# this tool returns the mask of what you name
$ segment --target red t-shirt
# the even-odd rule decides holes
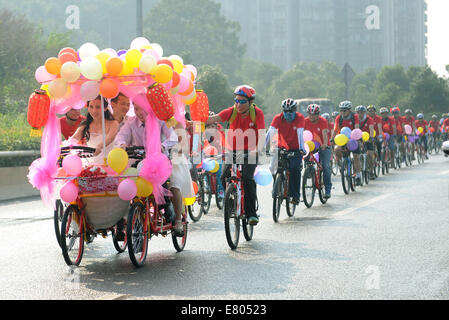
[[[371,125],[374,125],[374,121],[371,117],[367,115],[365,120],[360,120],[360,129],[364,132],[370,133],[370,129],[369,129]]]
[[[300,113],[296,112],[296,117],[294,121],[290,123],[286,121],[282,113],[275,116],[271,124],[271,126],[278,130],[278,147],[283,148],[287,150],[297,150],[299,149],[297,129],[304,128],[305,123],[304,116]]]
[[[318,122],[316,123],[312,123],[312,122],[308,116],[305,120],[305,125],[304,129],[309,131],[312,132],[313,136],[313,140],[319,142],[321,146],[322,145],[324,141],[324,137],[323,133],[325,129],[329,130],[328,135],[327,141],[327,145],[330,145],[330,135],[332,128],[331,129],[327,121],[327,120],[320,116]]]
[[[448,118],[444,120],[443,123],[442,127],[444,128],[444,132],[445,132],[448,130],[445,128],[449,127],[449,118]]]
[[[434,121],[435,120],[431,120],[429,123],[430,127],[434,128],[437,131],[439,128],[440,124],[438,120]]]
[[[382,128],[382,117],[378,115],[373,116],[375,117],[370,117],[373,119],[374,129],[375,130],[378,135],[379,133],[378,123],[379,124],[380,124]]]
[[[359,118],[358,114],[353,114],[354,118],[354,123],[352,123],[352,117],[351,117],[347,120],[343,120],[342,123],[341,127],[339,126],[340,122],[341,115],[338,115],[335,120],[335,124],[334,131],[338,134],[339,134],[341,129],[345,127],[347,127],[353,130],[355,129],[355,125],[358,125],[359,123]]]
[[[403,133],[402,126],[403,121],[403,117],[399,116],[398,118],[394,118],[394,117],[393,115],[393,120],[394,120],[396,125],[397,131],[398,134],[402,134]]]
[[[75,132],[79,126],[82,121],[86,119],[84,116],[80,115],[78,119],[73,126],[69,125],[66,120],[66,117],[63,117],[59,119],[61,127],[61,132],[64,137],[66,140],[70,138]]]
[[[329,132],[332,132],[333,128],[334,130],[335,123],[333,122],[328,122],[328,126]]]
[[[384,133],[389,133],[387,134],[393,135],[394,133],[394,126],[396,126],[396,122],[394,121],[393,117],[389,117],[386,119],[382,118],[382,124],[381,122],[382,128]],[[388,128],[386,127],[388,124]]]
[[[415,123],[415,119],[412,115],[408,120],[406,116],[405,115],[402,119],[402,121],[404,125],[404,126],[406,125],[410,125],[413,129],[413,124]]]
[[[428,133],[427,132],[427,130],[428,122],[425,120],[419,121],[421,120],[416,120],[415,122],[415,126],[418,130],[420,126],[421,127],[424,129],[424,134]]]
[[[256,114],[256,123],[252,122],[250,115],[244,116],[238,113],[236,117],[229,127],[226,140],[226,149],[235,151],[240,150],[248,150],[252,151],[256,149],[258,141],[258,130],[263,130],[265,127],[264,112],[259,108],[255,106]],[[222,111],[218,114],[221,118],[223,122],[228,122],[234,110],[234,105]],[[243,145],[241,137],[243,131]]]

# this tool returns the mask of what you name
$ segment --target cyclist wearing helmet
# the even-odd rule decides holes
[[[398,144],[399,144],[401,152],[403,156],[402,162],[405,162],[405,146],[403,136],[405,133],[404,125],[403,121],[403,117],[400,116],[400,109],[399,107],[396,107],[392,108],[393,119],[395,122],[397,131],[397,135],[396,139]]]
[[[320,106],[313,104],[308,106],[307,111],[309,116],[305,120],[305,130],[312,132],[313,136],[313,140],[320,144],[319,155],[319,160],[323,167],[323,178],[325,186],[325,198],[328,199],[331,197],[332,182],[331,179],[331,167],[330,163],[331,159],[330,138],[331,137],[328,122],[324,116],[327,114],[323,114],[323,117],[320,117]]]
[[[449,114],[444,114],[444,119],[442,125],[443,139],[446,140],[449,138]]]
[[[367,107],[368,115],[373,119],[374,125],[374,129],[376,133],[376,138],[375,143],[377,147],[378,157],[379,160],[381,157],[381,153],[383,138],[382,121],[382,117],[376,114],[377,108],[373,105],[371,105]]]
[[[427,142],[428,142],[427,138],[428,126],[428,122],[424,119],[424,115],[421,113],[417,115],[417,119],[415,122],[415,127],[419,129],[420,128],[424,129],[423,130],[422,136],[421,134],[419,139],[423,144],[424,142],[424,148],[426,159],[428,159],[427,150]]]
[[[356,107],[356,112],[359,114],[360,128],[363,132],[367,132],[370,136],[370,140],[367,142],[365,144],[367,150],[368,160],[368,165],[371,177],[369,178],[373,179],[374,178],[372,169],[374,165],[375,157],[375,151],[373,139],[374,135],[374,121],[371,117],[367,115],[367,108],[363,105]]]
[[[440,137],[440,124],[437,115],[433,114],[435,115],[432,115],[432,119],[429,123],[429,128],[434,139],[434,141],[439,141]]]
[[[283,112],[275,116],[268,131],[266,139],[265,146],[269,142],[271,138],[277,130],[278,136],[278,147],[290,151],[301,151],[302,154],[305,154],[303,135],[304,129],[304,117],[301,113],[297,112],[298,103],[292,99],[287,99],[282,102],[281,107]],[[289,188],[289,195],[292,199],[291,204],[299,205],[300,199],[301,173],[302,169],[302,155],[299,153],[289,160],[289,169],[290,173]],[[272,174],[275,175],[277,170],[277,155],[272,160],[270,167]]]
[[[263,111],[254,104],[256,93],[255,89],[246,85],[236,87],[234,92],[235,100],[234,106],[225,109],[216,115],[210,116],[206,123],[208,125],[220,122],[229,122],[229,128],[226,139],[226,149],[234,153],[239,151],[252,156],[244,162],[242,169],[242,178],[244,189],[244,211],[248,218],[248,222],[252,225],[257,225],[259,221],[256,210],[257,188],[254,178],[254,173],[257,166],[258,158],[258,153],[262,148],[265,135],[265,123]],[[223,186],[226,186],[226,180],[231,174],[231,164],[225,164],[223,168],[222,181]],[[257,159],[252,158],[255,153]]]
[[[331,142],[333,142],[335,138],[345,126],[352,130],[358,129],[360,124],[359,119],[359,115],[352,112],[352,101],[344,101],[339,104],[340,113],[335,120],[334,132],[332,136]],[[354,167],[356,174],[356,184],[359,185],[361,184],[360,161],[359,162],[360,148],[357,148],[357,150],[351,152],[354,156]],[[338,146],[335,149],[335,158],[339,164],[343,156],[342,151],[342,147]]]
[[[415,122],[415,117],[413,116],[413,112],[411,109],[407,109],[405,112],[405,116],[403,117],[404,133],[406,133],[405,130],[405,126],[408,125],[412,128],[412,134],[413,136],[416,131]],[[410,148],[412,151],[412,159],[415,160],[414,148]],[[410,140],[407,139],[407,143],[409,144],[411,143]]]

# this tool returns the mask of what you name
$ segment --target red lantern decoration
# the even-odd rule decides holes
[[[174,104],[168,92],[161,84],[156,83],[151,86],[148,90],[146,95],[149,102],[153,111],[158,119],[167,122],[167,126],[170,127],[174,126],[176,124],[176,120],[174,119],[175,109]]]
[[[30,136],[42,136],[42,132],[41,128],[46,125],[49,115],[50,103],[50,99],[45,90],[38,89],[30,96],[28,105],[28,109],[27,118],[28,122],[32,127],[30,134]]]
[[[195,102],[191,105],[190,106],[190,112],[192,120],[204,123],[208,120],[209,116],[209,103],[207,95],[201,90],[197,90],[197,98]]]

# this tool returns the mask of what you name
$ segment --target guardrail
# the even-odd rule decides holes
[[[28,173],[28,166],[20,166],[16,167],[0,167],[0,201],[24,198],[40,195],[38,190],[33,188],[29,182],[27,177]],[[11,158],[36,157],[36,158],[40,156],[40,151],[32,150],[28,150],[26,151],[0,151],[0,159]]]

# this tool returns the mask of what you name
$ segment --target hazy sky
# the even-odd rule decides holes
[[[449,64],[449,0],[427,0],[428,6],[428,62],[432,69],[442,75],[448,75],[445,69],[445,65]]]

